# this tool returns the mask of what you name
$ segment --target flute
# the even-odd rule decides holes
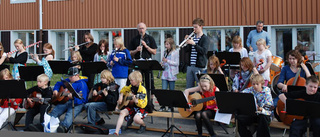
[[[46,53],[40,54],[31,54],[33,53],[29,54],[29,56],[38,55],[38,56],[45,55],[50,55],[48,54],[44,54]]]
[[[79,47],[83,45],[89,44],[91,42],[84,42],[86,43],[82,43],[78,45]],[[71,49],[72,49],[76,46],[72,46],[63,50],[61,51],[65,51]]]
[[[42,41],[37,41],[39,42],[36,42],[27,46],[26,45],[26,49],[31,47],[37,45],[38,48],[38,44],[42,43]],[[19,50],[15,50],[13,51],[6,53],[8,54],[12,54],[18,51]]]

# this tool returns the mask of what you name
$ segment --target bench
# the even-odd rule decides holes
[[[26,109],[17,109],[16,112],[14,121],[13,125],[19,127],[23,127],[26,125],[24,124],[19,124],[19,122],[25,114],[27,111]]]

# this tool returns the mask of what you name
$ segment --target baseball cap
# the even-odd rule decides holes
[[[67,74],[65,76],[69,77],[72,76],[79,74],[79,72],[78,68],[74,67],[70,67],[68,70]]]

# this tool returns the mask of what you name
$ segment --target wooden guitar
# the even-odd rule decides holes
[[[68,96],[71,92],[66,88],[65,88],[62,86],[61,86],[59,91],[57,95],[55,96],[54,94],[52,97],[51,103],[55,105],[59,104],[63,104],[67,102],[69,100]]]
[[[34,107],[40,105],[41,103],[46,104],[52,99],[50,98],[43,98],[39,97],[39,93],[41,97],[41,93],[40,93],[36,91],[34,91],[33,93],[32,91],[32,95],[31,93],[29,97],[30,99],[31,97],[32,101],[31,103],[26,100],[26,103],[24,103],[24,107],[25,109],[29,109]]]
[[[183,108],[178,108],[178,110],[181,116],[186,118],[190,116],[191,116],[191,115],[194,111],[198,111],[202,110],[204,105],[202,104],[205,102],[215,99],[215,97],[214,96],[205,98],[201,98],[203,97],[198,93],[193,93],[195,94],[189,95],[188,100],[189,104],[190,102],[192,106],[189,108],[192,110],[190,110]]]
[[[128,93],[125,95],[124,95],[122,103],[118,105],[118,109],[122,109],[126,106],[133,106],[134,104],[133,100],[132,102],[133,95],[132,95]]]
[[[104,95],[103,94],[103,90],[105,90],[109,92],[113,92],[117,91],[117,90],[119,87],[119,85],[115,84],[108,86],[105,88],[101,90],[101,86],[98,87],[98,91],[96,96],[93,96],[93,90],[91,90],[88,97],[88,101],[91,102],[102,102],[103,100]]]

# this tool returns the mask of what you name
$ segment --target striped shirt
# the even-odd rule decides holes
[[[190,65],[196,65],[197,56],[197,52],[195,46],[197,45],[192,45],[191,48],[190,63]],[[195,38],[194,36],[193,41],[196,43],[194,44],[198,44],[198,43],[200,39],[201,38],[197,38],[195,34]]]

